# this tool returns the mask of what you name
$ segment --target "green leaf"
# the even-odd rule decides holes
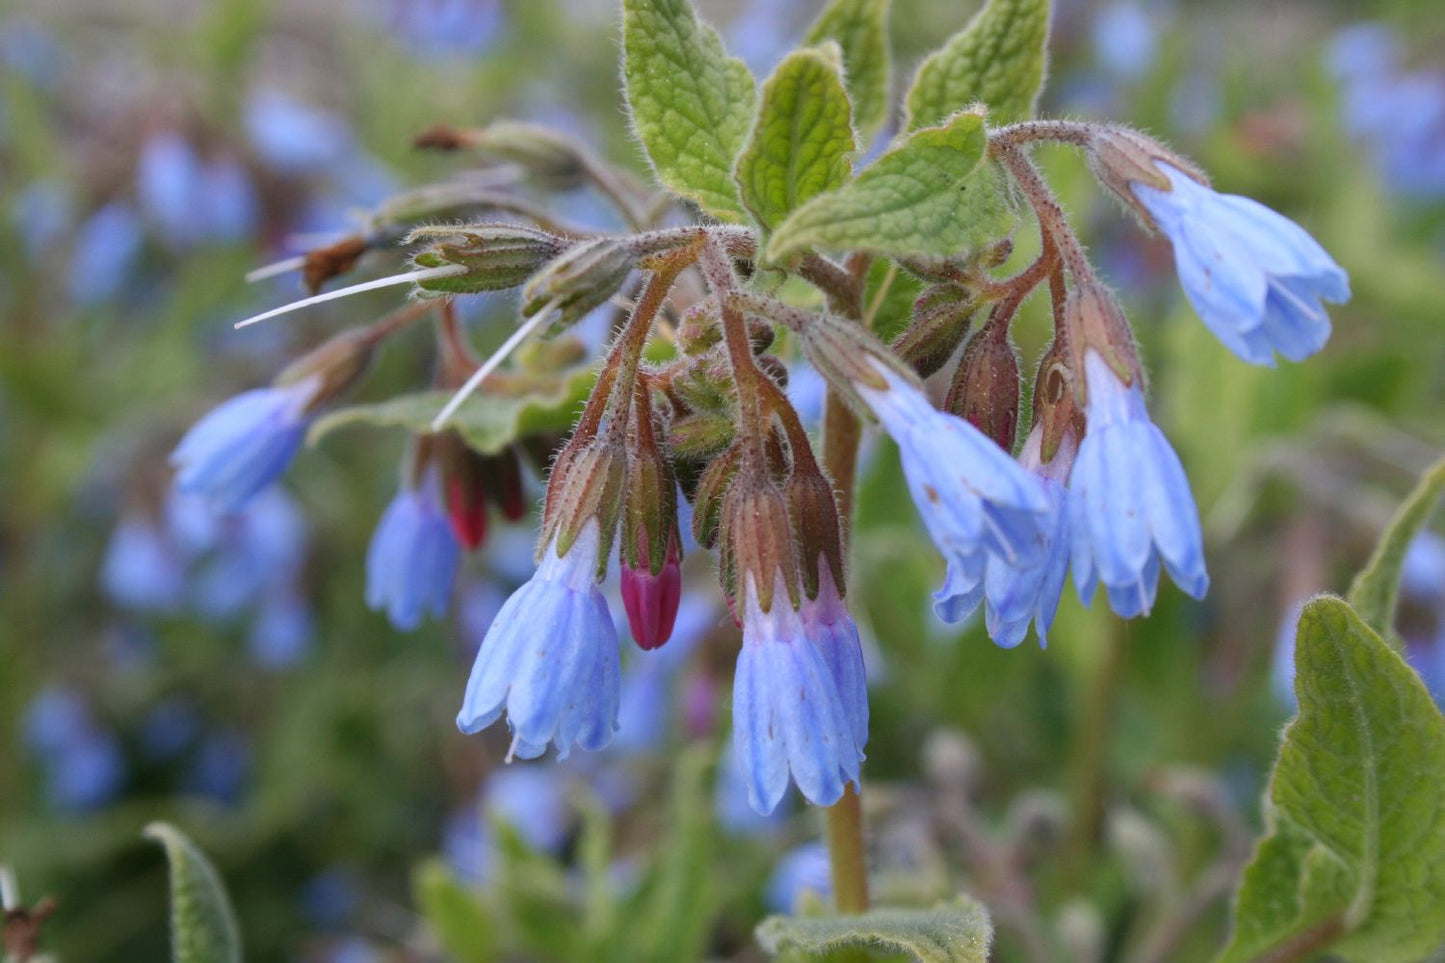
[[[160,844],[165,849],[170,866],[172,953],[173,963],[240,963],[242,958],[241,937],[224,885],[211,863],[195,845],[175,827],[163,822],[155,822],[144,827],[143,836]]]
[[[993,175],[994,168],[984,162],[987,138],[981,114],[962,111],[940,126],[917,131],[877,159],[853,181],[832,192],[815,197],[778,226],[767,249],[767,260],[774,262],[810,246],[867,251],[879,255],[954,255],[1010,232],[1013,225],[1011,205]]]
[[[427,921],[441,948],[457,963],[489,963],[496,958],[495,926],[478,897],[459,883],[449,868],[439,861],[431,860],[418,866],[413,879],[413,892],[420,911]]]
[[[997,126],[1031,117],[1046,74],[1050,13],[1050,0],[989,0],[966,27],[920,65],[906,99],[906,131],[933,125],[959,110],[981,103],[987,106],[990,121]]]
[[[736,180],[743,202],[761,226],[769,230],[788,216],[792,211],[819,194],[842,186],[851,176],[851,159],[856,151],[850,105],[836,59],[837,47],[830,45],[826,49],[798,50],[787,56],[764,85],[760,111],[751,136],[738,161]]]
[[[831,0],[808,30],[804,42],[807,46],[815,46],[831,40],[841,47],[846,87],[853,104],[854,122],[865,144],[870,143],[887,121],[890,101],[891,72],[888,25],[890,0]]]
[[[1427,471],[1415,489],[1399,508],[1379,542],[1366,568],[1356,576],[1349,593],[1349,600],[1364,621],[1387,639],[1393,640],[1393,628],[1397,597],[1405,557],[1411,543],[1428,522],[1436,503],[1445,492],[1445,458]]]
[[[475,394],[468,399],[446,423],[446,427],[459,431],[471,447],[483,454],[496,454],[521,437],[542,432],[564,432],[572,425],[597,376],[590,368],[577,368],[559,378],[528,375],[511,376],[507,393]],[[355,405],[334,410],[314,421],[308,434],[308,444],[315,444],[335,429],[358,424],[379,427],[401,427],[415,433],[429,433],[432,420],[451,397],[449,392],[429,391],[401,395],[379,403]]]
[[[757,928],[756,935],[763,948],[773,954],[794,950],[814,954],[822,954],[851,946],[867,946],[910,954],[921,963],[986,963],[993,931],[986,910],[971,898],[960,896],[951,902],[940,904],[932,909],[877,908],[860,915],[799,918],[774,916],[767,919]]]
[[[1245,872],[1236,902],[1234,932],[1218,963],[1236,963],[1292,947],[1300,960],[1325,949],[1346,959],[1382,963],[1419,959],[1445,941],[1445,806],[1445,722],[1417,674],[1341,599],[1326,596],[1308,603],[1300,617],[1295,654],[1299,715],[1289,727],[1271,780],[1267,812],[1270,829]]]
[[[637,907],[628,915],[633,920],[630,958],[641,962],[704,959],[718,910],[719,888],[715,873],[716,835],[705,777],[716,748],[709,744],[698,744],[684,751],[674,763],[669,805],[671,821],[647,890],[639,895]]]
[[[699,22],[688,0],[623,0],[624,81],[633,125],[660,182],[674,192],[696,201],[705,211],[725,221],[739,222],[745,219],[732,176],[734,163],[752,123],[757,94],[754,79],[743,61],[728,56],[717,31]]]

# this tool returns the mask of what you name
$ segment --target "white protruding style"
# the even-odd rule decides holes
[[[432,431],[441,431],[446,423],[465,401],[480,385],[522,342],[544,324],[552,319],[554,309],[549,304],[522,324],[467,380],[440,411],[431,424]]]
[[[461,265],[446,265],[382,278],[319,294],[278,307],[236,323],[234,327],[238,329],[249,326],[264,320],[317,304],[376,289],[458,275],[466,272],[467,268]]]

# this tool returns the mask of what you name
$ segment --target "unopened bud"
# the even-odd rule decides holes
[[[732,578],[729,595],[737,598],[751,579],[760,609],[767,613],[774,603],[774,589],[780,574],[789,594],[788,603],[796,607],[799,602],[795,545],[786,500],[776,485],[755,474],[740,475],[729,490],[724,504],[725,544],[724,553],[730,564]]]
[[[693,507],[692,524],[694,538],[702,548],[711,549],[717,545],[726,494],[738,469],[741,457],[738,445],[733,445],[711,460],[698,479],[693,495]]]
[[[1203,184],[1208,184],[1208,179],[1200,169],[1152,138],[1129,128],[1114,126],[1095,127],[1088,143],[1089,163],[1097,179],[1127,205],[1146,224],[1157,229],[1149,212],[1140,202],[1130,185],[1140,183],[1165,191],[1172,190],[1172,184],[1157,164],[1166,163]]]
[[[624,282],[636,263],[636,256],[622,238],[601,237],[576,244],[554,259],[523,286],[521,312],[524,317],[531,317],[549,306],[558,313],[554,326],[563,327],[576,321],[612,297]]]
[[[547,545],[556,536],[558,555],[565,555],[587,522],[596,518],[602,535],[599,550],[599,575],[604,571],[621,508],[626,476],[626,454],[621,445],[594,438],[578,448],[568,447],[559,457],[548,482],[544,512],[542,544]]]
[[[953,354],[967,333],[979,303],[965,288],[953,283],[933,285],[924,290],[914,302],[912,323],[893,341],[892,350],[922,378],[927,378],[940,369]]]
[[[808,598],[816,598],[821,581],[821,566],[827,565],[834,586],[841,588],[846,585],[838,509],[832,484],[819,472],[794,471],[784,485],[784,493],[793,530],[803,587]]]
[[[652,429],[635,431],[633,446],[627,464],[626,484],[623,507],[621,557],[625,565],[646,570],[653,574],[661,572],[677,522],[676,483],[670,464],[654,443]]]
[[[1035,431],[1041,433],[1040,457],[1044,465],[1052,462],[1066,436],[1076,439],[1082,436],[1083,419],[1074,384],[1075,376],[1069,362],[1069,352],[1062,342],[1056,341],[1045,353],[1041,360],[1036,374],[1032,408]]]
[[[1006,319],[991,321],[971,339],[963,354],[943,406],[945,410],[962,418],[972,424],[1006,451],[1011,451],[1015,441],[1020,402],[1021,382],[1018,356],[1008,337]]]
[[[681,583],[680,556],[677,546],[676,528],[674,523],[660,569],[653,573],[645,566],[640,567],[624,563],[621,571],[620,587],[632,637],[639,647],[645,650],[653,650],[664,644],[671,637],[680,603]]]
[[[483,543],[487,530],[489,504],[495,504],[509,521],[517,521],[525,514],[526,508],[520,465],[515,451],[508,449],[494,455],[484,455],[471,448],[458,433],[450,432],[436,437],[436,456],[441,463],[449,518],[459,541],[473,551]]]
[[[376,339],[367,328],[356,328],[341,332],[293,362],[278,374],[273,383],[278,386],[294,384],[313,377],[319,377],[319,386],[312,395],[308,410],[314,410],[334,398],[357,380],[366,369],[373,356]]]
[[[706,458],[720,451],[731,443],[736,433],[736,425],[733,420],[722,413],[707,412],[684,416],[673,422],[668,432],[668,441],[676,455],[685,459]]]
[[[723,335],[715,299],[704,299],[689,307],[681,316],[677,330],[676,341],[678,348],[683,354],[693,356],[701,355],[722,341]]]
[[[509,289],[522,284],[565,249],[564,242],[550,234],[529,228],[500,224],[480,224],[469,226],[432,226],[415,229],[405,239],[405,243],[430,242],[430,246],[416,254],[413,260],[418,267],[429,268],[457,265],[467,268],[465,273],[429,278],[417,283],[425,295],[441,297]]]
[[[563,190],[579,186],[587,168],[586,148],[567,135],[539,125],[513,121],[496,121],[483,128],[466,132],[466,146],[488,153],[520,165],[530,173],[546,181],[554,189]]]
[[[1132,384],[1141,377],[1132,332],[1120,306],[1114,296],[1098,280],[1088,280],[1074,287],[1064,305],[1064,318],[1071,355],[1070,366],[1074,372],[1084,372],[1084,353],[1093,349],[1115,372],[1125,384]],[[1088,389],[1081,378],[1073,382],[1077,394]]]

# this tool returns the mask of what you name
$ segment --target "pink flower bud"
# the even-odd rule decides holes
[[[671,636],[680,602],[681,584],[680,560],[673,539],[660,572],[653,574],[645,561],[645,552],[639,552],[640,565],[624,564],[621,571],[621,592],[632,636],[639,647],[645,650],[660,648]]]

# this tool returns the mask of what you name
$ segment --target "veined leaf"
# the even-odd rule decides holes
[[[1235,907],[1234,933],[1218,963],[1242,963],[1285,947],[1306,947],[1369,963],[1418,960],[1445,941],[1445,808],[1439,804],[1445,785],[1445,722],[1417,674],[1341,599],[1326,596],[1308,603],[1300,618],[1295,653],[1299,715],[1288,729],[1271,781],[1268,804],[1269,830],[1244,874]]]
[[[518,374],[508,393],[478,393],[467,399],[445,425],[461,433],[468,444],[482,454],[496,454],[517,439],[530,434],[551,431],[562,432],[571,427],[597,376],[591,368],[577,368],[558,378]],[[400,395],[382,402],[344,407],[323,415],[309,428],[308,443],[314,444],[338,428],[359,424],[380,427],[400,427],[416,433],[429,433],[431,421],[451,397],[450,392],[430,391]]]
[[[940,126],[916,131],[839,189],[815,197],[778,226],[767,248],[768,261],[777,261],[808,247],[862,250],[881,255],[955,255],[1007,233],[1014,226],[1011,204],[994,179],[992,166],[984,161],[988,141],[981,113],[960,112]]]
[[[173,963],[240,963],[242,958],[241,937],[224,885],[215,869],[202,852],[177,827],[157,821],[145,827],[142,835],[160,844],[165,849],[170,866],[172,955]]]
[[[986,963],[993,930],[987,913],[980,903],[961,895],[952,902],[941,904],[931,909],[877,908],[860,915],[811,917],[770,917],[757,928],[756,935],[763,948],[773,954],[789,951],[822,954],[852,946],[876,947],[887,951],[908,953],[921,963]]]
[[[831,0],[809,29],[804,42],[811,47],[832,40],[841,47],[846,88],[852,100],[854,122],[865,145],[872,141],[887,120],[890,101],[891,69],[888,33],[889,0]]]
[[[1351,586],[1349,600],[1363,620],[1388,640],[1393,641],[1395,610],[1404,561],[1411,543],[1425,526],[1445,488],[1445,458],[1429,470],[1398,510],[1378,543],[1366,568],[1359,573]]]
[[[934,125],[955,112],[979,103],[987,106],[990,120],[997,126],[1031,117],[1046,75],[1051,0],[989,0],[966,27],[920,65],[906,99],[906,131]]]
[[[772,229],[798,207],[819,194],[842,186],[851,174],[851,159],[856,150],[849,99],[836,60],[838,48],[831,44],[823,50],[796,50],[784,59],[764,85],[761,106],[753,132],[738,161],[736,179],[742,200],[761,226]]]
[[[725,221],[744,221],[744,214],[732,176],[734,163],[751,126],[757,97],[755,82],[744,62],[728,55],[716,30],[698,20],[689,0],[623,0],[623,68],[626,94],[635,130],[663,186],[696,202],[707,212]]]

